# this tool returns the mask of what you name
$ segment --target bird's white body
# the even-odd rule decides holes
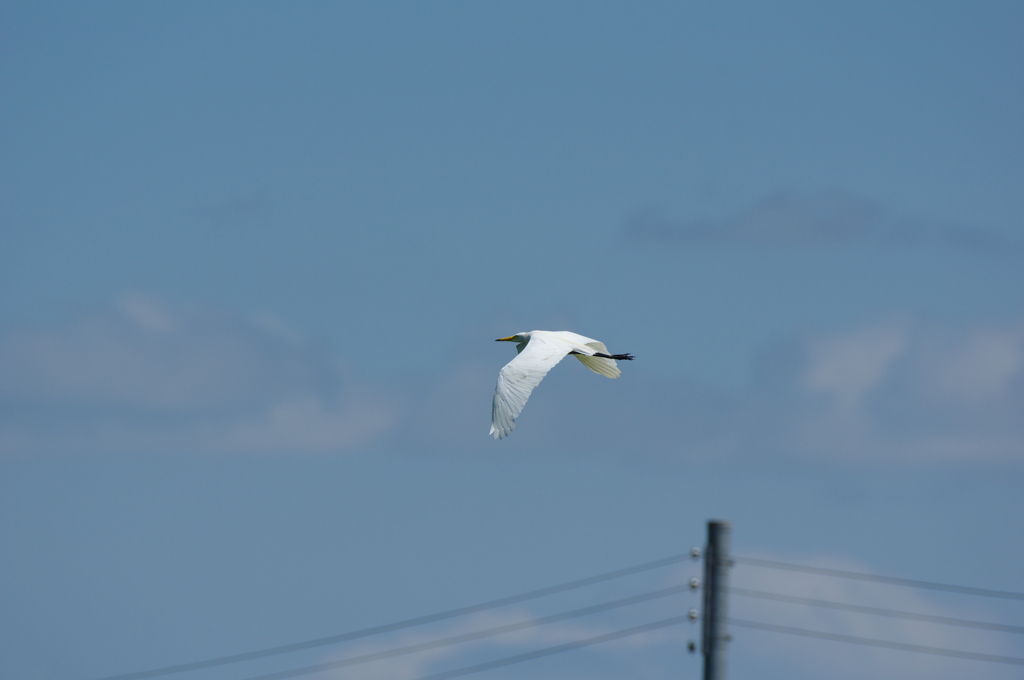
[[[496,440],[508,436],[515,426],[515,420],[520,414],[534,388],[538,385],[548,372],[566,356],[571,353],[592,371],[610,378],[617,378],[620,374],[615,359],[632,359],[630,355],[609,355],[604,343],[569,331],[531,331],[517,334],[500,340],[516,342],[518,355],[500,370],[493,400],[491,433]]]

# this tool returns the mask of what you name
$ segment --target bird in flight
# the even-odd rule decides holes
[[[492,407],[492,424],[490,432],[496,440],[508,436],[515,427],[515,420],[520,414],[533,390],[551,369],[567,355],[572,354],[591,370],[609,378],[617,378],[621,373],[615,361],[634,359],[630,354],[609,354],[605,345],[599,341],[568,331],[535,331],[523,332],[496,340],[516,343],[517,356],[502,368],[499,374]]]

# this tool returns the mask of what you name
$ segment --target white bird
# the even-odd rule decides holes
[[[503,367],[499,373],[492,408],[492,424],[490,432],[496,440],[508,436],[515,426],[515,420],[520,414],[533,390],[550,370],[568,354],[574,355],[590,370],[613,379],[621,375],[615,360],[633,360],[633,356],[629,354],[610,355],[605,345],[599,341],[568,331],[536,331],[524,332],[497,340],[517,343],[517,357]]]

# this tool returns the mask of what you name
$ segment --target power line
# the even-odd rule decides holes
[[[732,556],[734,562],[756,566],[824,575],[857,580],[877,582],[988,597],[1020,600],[1024,600],[1024,593],[937,583],[910,579],[890,577],[856,572],[793,564],[761,559],[748,558]]]
[[[727,623],[737,626],[807,637],[907,651],[917,652],[950,657],[993,662],[1016,665],[1024,665],[1024,658],[1002,656],[955,650],[881,640],[795,628],[758,622],[729,618]]]
[[[689,620],[689,616],[683,615],[585,639],[474,665],[421,677],[416,680],[445,680],[482,671],[505,666],[597,644],[646,632],[673,625]]]
[[[976,621],[931,615],[919,614],[872,607],[853,605],[747,589],[730,587],[727,592],[737,595],[790,603],[799,604],[899,618],[923,621],[942,624],[983,629],[1020,634],[1024,634],[1024,626],[1017,626]]]
[[[279,646],[143,671],[103,677],[97,680],[138,680],[272,656],[341,642],[402,629],[530,600],[681,562],[691,558],[688,552],[637,565],[520,594],[382,625],[331,636]]]
[[[683,585],[662,589],[613,601],[548,616],[471,632],[441,639],[373,653],[366,654],[337,661],[318,664],[251,677],[245,680],[277,680],[379,660],[480,639],[609,610],[685,592],[689,590],[689,585]]]

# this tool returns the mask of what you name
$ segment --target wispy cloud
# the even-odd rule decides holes
[[[11,329],[0,335],[0,453],[21,456],[37,452],[138,451],[286,452],[335,451],[365,447],[474,452],[578,452],[652,456],[680,460],[810,461],[877,466],[896,464],[1021,465],[1024,453],[1024,320],[958,326],[931,322],[910,316],[892,317],[829,332],[809,331],[762,357],[750,386],[737,392],[715,392],[682,379],[663,380],[627,372],[617,381],[601,380],[572,363],[558,368],[534,393],[512,438],[496,443],[486,436],[495,377],[501,363],[467,358],[434,375],[386,380],[354,377],[330,352],[309,346],[273,318],[242,318],[219,312],[171,307],[146,296],[124,295],[115,306],[57,326]]]
[[[1000,656],[1021,656],[1019,634],[954,626],[943,623],[814,606],[806,600],[823,601],[942,618],[1013,624],[1010,613],[977,598],[915,590],[911,588],[754,567],[741,563],[731,569],[730,586],[746,592],[728,594],[730,618],[852,637]],[[690,566],[666,572],[657,584],[646,581],[630,585],[614,596],[602,590],[581,593],[575,604],[544,602],[489,611],[345,645],[329,652],[318,652],[305,661],[291,660],[292,666],[345,663],[349,659],[380,654],[385,658],[327,669],[325,677],[411,680],[421,676],[581,640],[675,616],[692,606],[700,611],[700,593],[688,593],[610,611],[441,646],[431,645],[446,639],[517,624],[561,612],[664,586],[685,584],[695,567]],[[942,680],[980,674],[994,678],[1016,678],[1014,668],[996,664],[822,640],[732,626],[729,659],[739,670],[771,669],[773,677],[786,677],[796,672],[811,676],[825,674],[838,680],[867,677],[884,678],[925,677]],[[678,665],[687,640],[699,640],[699,627],[685,623],[569,652],[563,659],[572,668],[532,660],[517,671],[535,677],[621,678],[622,669],[648,666],[655,675]],[[868,565],[831,555],[751,555],[746,556],[866,573],[874,571]],[[750,591],[805,600],[797,602],[749,596]],[[423,645],[419,651],[388,656],[389,651]]]
[[[570,365],[553,379],[551,375],[534,393],[512,438],[494,445],[518,451],[597,452],[645,455],[696,462],[730,460],[793,461],[866,465],[908,465],[944,463],[979,465],[1024,464],[1024,327],[1021,321],[955,326],[902,315],[829,332],[808,332],[761,357],[752,384],[738,392],[716,392],[682,379],[660,380],[626,373],[617,381],[600,381]],[[457,378],[436,389],[419,416],[429,422],[409,432],[407,441],[442,449],[481,448],[471,439],[485,429],[496,366],[464,364]],[[415,423],[415,412],[406,422]]]
[[[884,247],[939,247],[982,252],[1021,251],[1021,245],[994,231],[966,225],[949,224],[893,214],[876,204],[841,191],[833,190],[806,194],[779,192],[765,198],[734,216],[720,219],[687,220],[669,218],[652,209],[638,213],[628,220],[623,230],[625,237],[636,242],[686,246],[801,246],[860,245]]]
[[[973,677],[1012,678],[1018,672],[1011,666],[831,641],[816,640],[781,633],[734,627],[731,632],[737,645],[769,668],[798,670],[811,676],[825,674],[838,680],[849,678],[929,677],[937,680]],[[1020,635],[900,618],[733,595],[730,599],[730,616],[739,619],[848,636],[1000,656],[1021,656]],[[729,586],[796,597],[939,617],[1009,624],[998,608],[965,596],[928,594],[909,588],[761,568],[740,564],[732,569]],[[831,556],[758,556],[775,560],[864,573],[872,573],[870,566]]]
[[[12,455],[44,451],[80,452],[98,450],[312,451],[338,449],[363,442],[389,426],[394,416],[385,403],[353,380],[330,355],[307,346],[270,317],[238,318],[218,312],[172,308],[150,297],[126,293],[113,309],[95,312],[59,326],[10,330],[0,336],[0,451]]]
[[[794,342],[786,356],[765,359],[766,371],[776,376],[760,383],[741,411],[770,432],[778,449],[849,460],[916,462],[956,461],[963,462],[1024,462],[1024,424],[1018,416],[1024,412],[1024,323],[953,328],[908,318],[884,321],[840,332],[811,334]],[[768,428],[768,419],[774,419],[775,427]]]
[[[587,639],[611,632],[678,615],[679,599],[671,599],[637,610],[619,610],[611,615],[591,616],[517,630],[481,639],[373,661],[329,671],[331,678],[390,678],[411,680],[424,675]],[[330,663],[490,629],[514,625],[540,617],[526,607],[475,614],[451,623],[433,626],[351,646],[326,658],[322,663]],[[620,659],[632,662],[654,648],[680,649],[684,643],[682,635],[693,632],[680,626],[651,631],[571,652],[575,666],[580,666],[581,657],[597,658],[606,661]],[[541,677],[551,677],[541,661],[523,667]],[[580,676],[594,677],[592,670]],[[593,604],[601,602],[599,594]]]

